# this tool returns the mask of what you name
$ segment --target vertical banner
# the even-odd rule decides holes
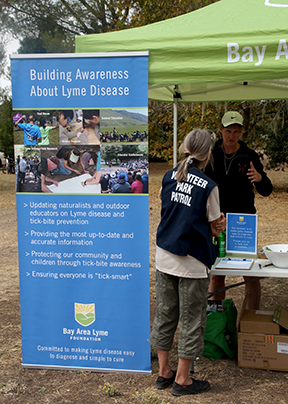
[[[105,371],[150,373],[149,253],[148,146],[148,52],[122,54],[11,55],[12,93],[16,171],[17,209],[23,367],[74,369]]]

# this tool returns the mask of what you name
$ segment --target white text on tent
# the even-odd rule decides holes
[[[241,59],[242,62],[254,62],[254,53],[255,51],[258,58],[258,60],[255,64],[255,66],[261,65],[264,59],[266,49],[267,45],[263,45],[261,51],[259,46],[254,46],[255,50],[251,46],[244,46],[241,51],[242,53],[242,57],[239,50],[240,46],[236,43],[227,43],[227,62],[230,63],[238,62]],[[280,39],[278,45],[277,51],[275,56],[275,60],[279,60],[281,56],[285,56],[288,60],[288,48],[287,44],[286,39]]]
[[[239,51],[240,46],[236,43],[228,43],[227,46],[227,52],[228,60],[227,58],[228,63],[231,63],[238,62],[241,57],[242,62],[253,62],[254,60],[254,53],[256,50],[256,52],[258,59],[257,63],[255,63],[255,67],[261,65],[264,59],[264,57],[266,49],[266,45],[262,46],[262,50],[257,46],[255,46],[255,51],[254,51],[252,47],[248,46],[243,47],[241,51],[242,53],[243,51],[242,58]]]

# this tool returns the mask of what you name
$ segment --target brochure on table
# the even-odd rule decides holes
[[[222,258],[215,267],[217,269],[227,269],[246,270],[251,270],[252,267],[254,262],[254,259],[248,259],[242,258],[244,259],[238,258],[233,258],[227,257],[229,258]]]

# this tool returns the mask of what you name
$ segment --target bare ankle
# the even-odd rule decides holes
[[[183,377],[179,376],[181,377],[176,377],[175,382],[180,385],[184,386],[185,384],[185,386],[189,385],[193,383],[192,379],[187,376],[188,377]]]
[[[171,378],[173,375],[173,371],[172,373],[171,367],[170,369],[166,369],[161,372],[159,370],[159,376],[161,376],[165,378]]]

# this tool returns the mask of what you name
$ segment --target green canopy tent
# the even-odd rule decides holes
[[[171,19],[141,27],[114,32],[76,37],[76,52],[82,53],[97,52],[116,52],[149,51],[149,99],[172,102],[179,100],[184,102],[227,101],[266,99],[288,99],[288,0],[221,0],[221,1],[187,14]],[[174,146],[174,157],[176,152]]]

